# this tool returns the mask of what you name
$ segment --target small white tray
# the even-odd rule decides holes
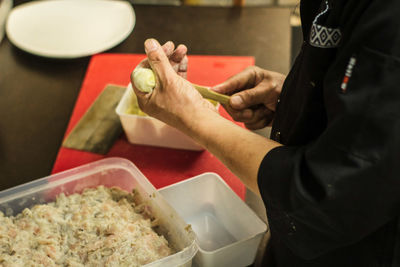
[[[137,144],[154,146],[200,151],[205,149],[183,133],[176,129],[156,119],[149,116],[143,116],[132,114],[128,114],[127,111],[135,96],[133,89],[130,83],[125,93],[116,109],[116,112],[119,116],[124,130],[127,136],[128,141],[133,144]]]
[[[258,247],[263,236],[267,230],[267,226],[229,187],[216,173],[206,173],[195,177],[163,188],[158,190],[164,198],[192,228],[196,234],[199,250],[195,258],[196,265],[203,267],[225,266],[233,267],[246,266],[250,265],[254,262]]]

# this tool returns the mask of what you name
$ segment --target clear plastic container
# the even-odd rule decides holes
[[[183,218],[187,223],[191,224],[192,228],[196,234],[199,251],[195,257],[195,261],[198,266],[206,267],[223,266],[235,267],[251,265],[255,259],[259,244],[264,235],[267,230],[267,226],[229,187],[216,173],[206,173],[160,189],[158,190]]]
[[[17,214],[27,207],[31,207],[36,204],[46,203],[54,200],[57,195],[62,192],[67,195],[81,192],[83,189],[103,185],[108,187],[115,186],[127,191],[138,190],[142,198],[148,205],[153,215],[160,220],[160,231],[166,238],[172,246],[178,252],[172,255],[146,265],[146,267],[187,266],[192,266],[192,259],[196,254],[198,249],[195,240],[195,234],[191,229],[138,169],[130,161],[119,158],[108,158],[54,175],[40,179],[9,189],[0,192],[0,210],[8,216]]]
[[[127,111],[130,107],[131,103],[136,99],[131,85],[130,83],[127,89],[116,109],[116,113],[119,115],[122,125],[127,137],[128,141],[133,144],[137,144],[155,146],[172,148],[189,150],[200,151],[205,149],[180,131],[152,117],[127,113]]]

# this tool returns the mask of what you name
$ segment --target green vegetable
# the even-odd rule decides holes
[[[149,93],[151,93],[154,88],[156,85],[156,79],[154,73],[151,69],[138,67],[140,68],[136,68],[133,72],[133,79],[135,87],[142,92]]]

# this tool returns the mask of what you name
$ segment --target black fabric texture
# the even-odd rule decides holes
[[[400,199],[400,0],[381,1],[352,0],[346,1],[320,1],[302,0],[301,9],[305,42],[299,55],[285,82],[277,109],[271,137],[286,146],[276,148],[268,153],[261,164],[258,177],[260,191],[266,206],[271,230],[270,255],[274,256],[275,266],[398,266],[400,259],[399,249],[400,235],[399,231]],[[327,9],[315,22],[325,27],[341,29],[342,37],[340,44],[334,48],[313,47],[309,42],[310,27],[315,21],[315,17]],[[356,60],[344,91],[342,85],[352,59]]]

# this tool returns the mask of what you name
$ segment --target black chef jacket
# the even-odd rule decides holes
[[[265,156],[259,169],[258,179],[260,191],[267,209],[271,234],[268,254],[275,264],[269,266],[320,266],[351,267],[377,266],[400,267],[400,37],[400,0],[302,0],[301,5],[302,26],[305,41],[292,69],[285,82],[279,99],[271,137],[275,140],[285,145],[274,149]]]

